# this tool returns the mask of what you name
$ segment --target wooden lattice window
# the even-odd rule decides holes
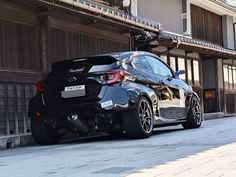
[[[39,46],[36,28],[35,26],[24,24],[8,21],[4,20],[0,20],[0,68],[8,69],[21,70],[39,71],[41,68],[41,63],[39,59],[38,50],[39,52]]]

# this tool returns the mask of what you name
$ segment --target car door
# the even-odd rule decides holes
[[[146,57],[152,68],[154,73],[157,84],[155,88],[159,99],[159,116],[170,120],[174,120],[185,119],[187,109],[185,105],[186,95],[186,90],[181,87],[178,83],[178,78],[176,78],[172,70],[163,62],[159,59],[152,56],[146,56]]]

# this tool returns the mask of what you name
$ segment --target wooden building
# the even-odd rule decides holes
[[[183,69],[186,71],[186,75],[181,76],[201,97],[203,101],[202,104],[204,109],[204,113],[218,113],[221,115],[236,114],[236,109],[235,105],[236,101],[236,50],[235,52],[236,40],[235,26],[236,18],[236,8],[227,4],[226,1],[210,0],[203,1],[201,0],[185,0],[181,1],[177,0],[167,0],[164,2],[161,0],[149,0],[149,4],[143,1],[137,1],[136,10],[138,7],[137,15],[154,20],[158,20],[163,26],[164,30],[160,32],[159,43],[160,46],[149,49],[151,51],[161,56],[174,70]],[[165,13],[168,11],[168,15]]]
[[[123,7],[122,0],[24,0],[20,1],[14,0],[0,1],[0,139],[0,147],[6,147],[9,143],[21,144],[28,143],[30,135],[30,121],[27,115],[28,104],[30,99],[35,93],[34,83],[44,77],[50,70],[52,62],[64,59],[113,52],[138,49],[152,52],[157,54],[175,70],[184,69],[187,74],[180,76],[201,96],[205,113],[220,112],[226,114],[236,113],[236,58],[233,23],[236,19],[236,9],[221,1],[211,0],[204,1],[198,0],[155,0],[143,1],[131,0],[131,6]],[[164,31],[158,21],[164,25]],[[141,36],[140,40],[136,36]]]
[[[132,47],[132,42],[130,34],[138,34],[146,29],[151,31],[158,32],[160,27],[158,23],[147,21],[141,18],[134,18],[125,12],[129,7],[123,8],[119,1],[111,1],[69,0],[62,0],[58,1],[46,0],[25,0],[21,1],[13,0],[8,1],[0,1],[0,139],[0,147],[4,147],[7,144],[13,142],[19,144],[23,136],[30,136],[30,121],[27,115],[29,101],[35,92],[34,83],[44,77],[44,75],[50,71],[51,63],[59,60],[105,53],[130,50]]]

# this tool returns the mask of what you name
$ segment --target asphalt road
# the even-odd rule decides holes
[[[0,151],[0,176],[3,177],[88,177],[100,177],[135,176],[152,176],[145,174],[145,170],[157,168],[170,164],[174,164],[184,159],[185,163],[190,164],[193,169],[196,163],[191,162],[191,157],[196,156],[202,153],[206,156],[208,151],[211,157],[215,154],[210,152],[213,149],[220,149],[226,146],[228,149],[232,149],[229,145],[236,142],[236,117],[216,120],[205,121],[200,129],[183,130],[181,126],[157,129],[149,139],[137,140],[129,140],[125,138],[114,139],[108,136],[104,136],[93,138],[73,141],[50,146],[34,146]],[[204,161],[207,167],[207,163],[201,157],[194,159],[198,162]],[[171,170],[176,169],[176,173],[180,168],[172,168]],[[190,176],[199,176],[197,173]],[[219,156],[219,158],[224,158],[224,156]],[[164,170],[169,170],[169,167]],[[153,176],[159,176],[154,174]]]

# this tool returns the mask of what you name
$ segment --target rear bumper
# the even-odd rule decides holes
[[[129,100],[127,90],[123,88],[119,87],[112,87],[108,86],[106,89],[104,94],[100,101],[98,103],[100,111],[101,110],[117,110],[115,111],[123,110],[129,108]]]
[[[35,117],[36,113],[40,112],[44,115],[52,115],[50,114],[57,115],[64,115],[68,114],[72,112],[80,112],[93,113],[107,111],[121,111],[127,109],[130,107],[128,94],[126,89],[120,87],[106,86],[102,86],[102,87],[97,99],[87,99],[79,100],[77,97],[76,100],[69,98],[70,99],[63,98],[64,101],[60,102],[61,103],[56,102],[52,104],[47,104],[44,99],[44,94],[42,93],[38,93],[30,100],[29,109],[29,117]]]

